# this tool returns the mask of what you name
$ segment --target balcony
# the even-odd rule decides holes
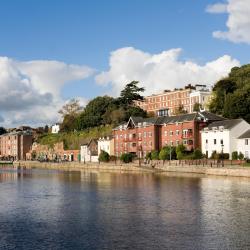
[[[193,136],[193,132],[186,132],[188,133],[184,133],[182,136],[183,139],[186,139],[194,137]]]

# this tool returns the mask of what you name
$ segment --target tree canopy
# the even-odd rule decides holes
[[[227,77],[221,80],[216,83],[213,89],[213,96],[209,106],[210,111],[231,119],[236,118],[242,118],[249,122],[250,122],[250,64],[239,67],[235,67],[231,69],[231,71]]]

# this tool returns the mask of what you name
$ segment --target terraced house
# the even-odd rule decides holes
[[[216,121],[224,120],[224,118],[205,111],[202,112],[200,112],[175,116],[168,116],[148,118],[134,117],[130,117],[129,121],[118,126],[113,131],[115,151],[115,155],[119,156],[123,153],[131,153],[135,154],[139,157],[144,157],[149,152],[153,150],[159,150],[166,145],[176,146],[183,143],[188,151],[197,148],[201,148],[201,136],[200,131],[210,123]]]

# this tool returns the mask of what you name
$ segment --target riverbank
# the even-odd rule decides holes
[[[51,169],[58,170],[71,171],[92,170],[105,171],[136,172],[149,172],[153,173],[155,172],[159,173],[161,172],[184,173],[198,174],[209,175],[226,176],[239,177],[246,177],[250,178],[250,168],[246,167],[235,166],[231,167],[214,167],[192,166],[186,165],[180,166],[158,165],[154,168],[147,166],[143,166],[139,167],[138,165],[134,164],[107,164],[89,163],[85,164],[76,162],[58,163],[52,163],[32,161],[22,161],[18,162],[14,162],[14,167],[28,168]]]

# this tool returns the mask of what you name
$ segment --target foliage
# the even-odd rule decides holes
[[[175,109],[173,113],[175,114],[173,115],[178,115],[185,114],[188,112],[185,110],[183,105],[180,105],[179,107]]]
[[[145,157],[146,160],[152,160],[152,157],[151,152],[148,152]]]
[[[219,114],[224,116],[224,117],[232,119],[237,118],[242,118],[249,122],[250,122],[250,64],[239,67],[235,67],[231,69],[231,71],[227,77],[221,80],[216,83],[213,89],[213,97],[209,105],[209,108],[211,112]]]
[[[4,127],[0,127],[0,135],[7,133],[6,129]]]
[[[178,151],[177,154],[177,159],[180,160],[184,159],[184,153],[180,151]]]
[[[112,133],[112,126],[108,125],[104,126],[101,126],[84,130],[79,132],[70,132],[64,133],[66,132],[55,134],[43,134],[38,137],[37,142],[43,145],[47,145],[51,147],[56,143],[60,142],[64,142],[64,145],[65,149],[79,149],[81,145],[82,144],[88,142],[90,139],[108,136]]]
[[[193,157],[191,158],[196,159],[202,159],[203,157],[203,155],[200,149],[195,149],[192,155]]]
[[[168,159],[169,153],[168,149],[165,147],[163,147],[160,152],[159,155],[159,159],[164,161]]]
[[[153,150],[151,153],[151,156],[152,160],[159,160],[159,152],[157,150]]]
[[[107,162],[111,159],[110,158],[109,154],[105,151],[101,150],[100,154],[98,158],[99,161],[102,162]]]
[[[166,146],[162,148],[159,154],[159,159],[162,160],[171,160],[169,159],[173,160],[176,159],[176,148],[174,147]],[[171,158],[170,156],[171,153]]]
[[[232,160],[237,160],[238,158],[238,153],[239,152],[235,151],[233,152],[232,153]]]
[[[201,104],[196,102],[193,107],[193,111],[195,112],[199,112],[202,106]]]
[[[116,161],[117,159],[117,157],[115,155],[111,155],[109,161]]]
[[[133,155],[130,153],[124,153],[120,156],[120,160],[125,163],[129,163],[132,162],[133,158]]]
[[[186,149],[184,145],[182,144],[181,144],[177,146],[176,148],[176,152],[178,155],[178,152],[184,153]]]
[[[61,117],[65,117],[67,115],[74,116],[74,117],[82,110],[82,106],[81,108],[79,100],[75,99],[72,99],[64,105],[64,106],[57,112],[63,116]]]
[[[239,160],[243,160],[244,158],[244,154],[241,152],[240,151],[238,156]]]
[[[213,151],[210,158],[213,159],[218,159],[218,155],[216,151]]]
[[[143,100],[143,98],[140,94],[140,92],[144,92],[145,89],[137,86],[139,82],[137,81],[133,81],[131,82],[125,86],[125,87],[121,92],[120,97],[118,100],[120,104],[126,107],[130,105],[132,105],[135,100]]]

